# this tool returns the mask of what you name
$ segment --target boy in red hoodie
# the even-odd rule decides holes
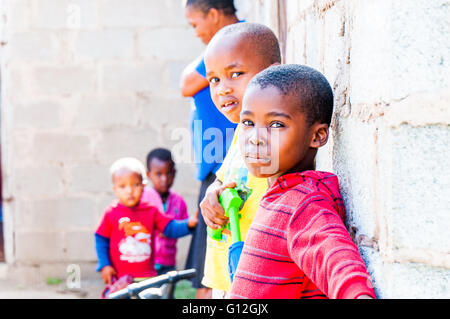
[[[333,93],[325,77],[314,69],[299,65],[282,65],[268,68],[254,77],[248,85],[244,97],[241,115],[242,133],[240,139],[241,153],[249,170],[254,176],[268,178],[269,189],[263,197],[256,215],[248,232],[232,285],[231,298],[376,298],[364,263],[344,224],[345,212],[337,177],[331,173],[315,171],[315,158],[318,148],[326,144],[333,110]]]

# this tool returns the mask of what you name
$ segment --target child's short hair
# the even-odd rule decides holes
[[[225,15],[229,16],[235,14],[237,10],[236,9],[234,4],[234,0],[185,0],[185,5],[186,7],[191,6],[193,6],[205,13],[208,13],[210,9],[214,8],[220,11]]]
[[[115,175],[125,171],[137,173],[141,177],[144,184],[145,184],[146,180],[146,175],[145,168],[141,161],[133,157],[124,157],[117,160],[111,165],[110,170],[111,177],[114,178]]]
[[[154,149],[148,153],[146,161],[148,171],[150,168],[150,164],[152,159],[155,158],[165,162],[170,162],[173,164],[175,164],[171,154],[170,150],[163,148],[158,148]]]
[[[237,38],[244,38],[247,43],[249,43],[253,54],[262,56],[268,65],[276,63],[281,63],[281,52],[278,39],[272,30],[268,27],[262,24],[246,22],[238,23],[225,26],[216,33],[212,40],[210,46],[213,46],[215,41],[220,41],[220,38],[227,36],[234,36]]]
[[[311,67],[295,64],[287,64],[270,67],[255,75],[249,83],[248,87],[253,86],[257,86],[263,89],[267,87],[272,86],[279,90],[282,95],[286,95],[292,96],[298,101],[298,105],[301,110],[306,116],[308,125],[311,125],[317,122],[330,125],[333,112],[333,93],[328,81],[321,73]]]

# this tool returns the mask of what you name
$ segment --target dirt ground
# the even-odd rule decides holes
[[[0,279],[0,299],[99,299],[104,287],[103,283],[100,281],[91,281],[81,282],[81,289],[67,289],[65,282],[50,285],[44,282],[44,283],[32,285],[25,285],[6,279]]]

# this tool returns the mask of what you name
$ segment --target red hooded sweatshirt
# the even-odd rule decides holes
[[[334,174],[316,171],[307,171],[299,173],[293,173],[282,176],[272,185],[262,199],[258,210],[247,235],[230,293],[232,298],[272,299],[317,298],[354,298],[365,294],[376,298],[364,263],[344,224],[345,216],[345,209],[339,190],[338,179]]]

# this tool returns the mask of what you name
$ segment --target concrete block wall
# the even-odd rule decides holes
[[[190,148],[189,131],[190,102],[180,96],[179,79],[182,69],[203,50],[203,46],[185,20],[181,0],[135,0],[2,0],[1,5],[1,136],[3,179],[6,262],[13,269],[22,269],[28,281],[39,280],[47,276],[64,276],[67,265],[73,263],[82,265],[82,274],[93,274],[95,258],[93,234],[105,207],[113,197],[108,169],[114,160],[123,156],[134,156],[144,161],[148,150],[161,146],[172,148],[180,142],[174,139],[172,131],[178,129],[186,133],[184,142]],[[195,179],[195,167],[185,155],[179,162],[176,155],[178,174],[173,188],[186,197],[190,213],[194,213],[199,184]],[[178,265],[183,268],[190,237],[186,237],[179,242]]]
[[[277,33],[280,28],[279,12],[267,9],[282,4],[286,9],[286,34],[279,39],[285,39],[285,62],[305,64],[316,68],[326,76],[335,92],[335,112],[332,125],[332,135],[328,145],[318,153],[318,169],[332,171],[338,175],[347,210],[347,226],[359,248],[372,276],[375,289],[380,298],[450,298],[450,292],[450,217],[449,168],[447,164],[450,153],[448,146],[450,131],[450,78],[448,73],[450,61],[449,25],[450,4],[448,0],[425,1],[363,0],[267,0],[255,3],[247,20],[267,24]]]

